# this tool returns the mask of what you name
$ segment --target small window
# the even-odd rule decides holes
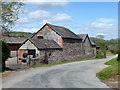
[[[93,51],[93,55],[95,53],[94,49]]]
[[[43,36],[38,36],[37,39],[43,39]]]
[[[51,56],[51,53],[49,53],[49,56]]]

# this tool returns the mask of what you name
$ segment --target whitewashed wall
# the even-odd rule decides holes
[[[36,54],[39,54],[39,51],[35,45],[30,42],[30,40],[29,40],[25,42],[26,43],[22,45],[19,49],[26,49],[24,50],[29,49],[35,49],[36,50]]]

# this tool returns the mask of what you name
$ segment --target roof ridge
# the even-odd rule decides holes
[[[46,23],[46,24],[51,25],[53,26],[62,28],[70,30],[72,32],[70,29],[62,26],[53,25],[53,24]]]
[[[82,38],[78,37],[78,35],[73,32],[68,28],[62,26],[58,26],[47,23],[46,24],[48,25],[53,29],[60,35],[62,36],[63,35],[59,32],[59,28],[64,29],[63,32],[65,31],[66,33],[68,30],[69,35],[73,35],[71,37],[73,37],[77,39],[81,39]],[[58,30],[54,29],[58,27]],[[70,36],[68,37],[70,38]],[[61,31],[62,31],[62,30],[61,29]]]
[[[79,35],[89,35],[87,34],[76,34]]]

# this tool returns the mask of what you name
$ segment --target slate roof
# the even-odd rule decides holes
[[[92,40],[91,43],[92,45],[96,45]]]
[[[39,49],[61,49],[61,48],[54,40],[40,39],[28,39]]]
[[[59,26],[53,25],[46,23],[49,27],[50,27],[62,37],[64,38],[68,38],[77,39],[81,39],[81,38],[77,36],[77,35],[67,28]]]
[[[1,36],[1,39],[5,41],[6,43],[11,44],[21,44],[28,39],[26,37],[22,37],[12,36]]]
[[[82,38],[82,42],[84,42],[86,38],[88,35],[89,34],[78,34],[79,37]],[[90,39],[90,41],[92,45],[97,45],[92,41]]]
[[[78,34],[79,37],[82,38],[83,43],[84,41],[86,38],[86,36],[89,34]]]

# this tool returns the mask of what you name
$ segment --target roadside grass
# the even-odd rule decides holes
[[[115,58],[105,63],[107,65],[111,65],[109,67],[105,68],[101,71],[98,73],[97,74],[98,77],[103,80],[110,80],[108,79],[112,78],[116,79],[116,77],[119,73],[118,72],[118,67],[120,67],[120,60],[118,63],[117,58]]]
[[[66,62],[54,63],[54,64],[40,64],[40,65],[31,65],[31,66],[29,66],[30,68],[35,68],[35,67],[49,67],[49,66],[59,65],[59,64],[66,64],[66,63],[70,63],[70,62],[79,62],[79,61],[86,61],[86,60],[97,60],[102,58],[81,59],[83,60],[65,61]],[[102,59],[103,59],[103,58]]]
[[[116,54],[110,53],[106,53],[106,56],[111,56]]]

